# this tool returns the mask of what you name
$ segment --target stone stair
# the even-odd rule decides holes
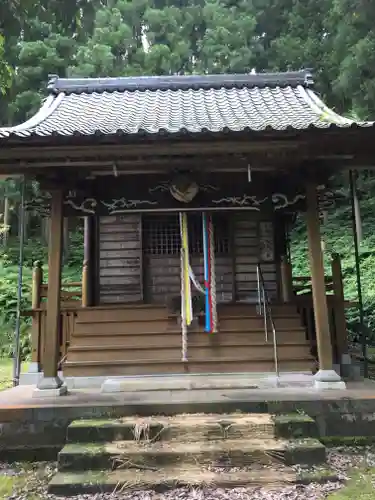
[[[127,489],[166,489],[178,486],[200,486],[209,484],[220,487],[251,486],[288,484],[302,481],[292,465],[298,464],[321,465],[325,463],[326,453],[324,445],[314,437],[314,422],[308,417],[294,416],[274,417],[268,414],[247,414],[236,413],[225,415],[178,415],[171,417],[128,417],[115,420],[78,420],[71,423],[67,432],[67,443],[58,456],[58,472],[49,485],[49,492],[58,495],[82,494],[117,491]]]

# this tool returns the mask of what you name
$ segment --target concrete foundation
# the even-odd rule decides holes
[[[341,378],[335,370],[319,370],[314,376],[314,385],[315,389],[320,390],[346,390],[346,384]]]
[[[314,383],[312,374],[304,373],[284,373],[278,377],[272,373],[238,373],[234,374],[201,374],[154,376],[134,377],[121,377],[109,378],[102,383],[101,390],[104,393],[151,391],[211,390],[230,389],[275,389],[279,387],[312,387]]]

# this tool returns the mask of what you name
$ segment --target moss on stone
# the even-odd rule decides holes
[[[104,445],[100,443],[67,443],[60,454],[75,454],[94,455],[103,453],[107,450]]]
[[[286,414],[274,415],[273,418],[275,423],[282,423],[280,424],[294,422],[298,423],[301,422],[305,422],[314,423],[314,419],[313,419],[308,415],[304,413],[288,413],[290,414]]]
[[[287,465],[300,464],[307,464],[311,465],[320,464],[326,461],[326,448],[321,442],[316,439],[306,438],[298,439],[291,440],[287,443],[285,451],[285,462]]]
[[[81,420],[76,420],[72,422],[69,426],[71,428],[92,427],[90,428],[97,427],[112,426],[122,422],[120,420],[96,419],[83,419]]]
[[[375,443],[375,436],[325,436],[320,438],[320,440],[324,445],[329,447],[344,446],[366,446]]]
[[[302,470],[298,473],[297,478],[297,483],[303,484],[316,483],[322,484],[323,483],[333,481],[337,481],[338,479],[337,473],[331,469],[327,467],[321,467],[308,470]]]
[[[273,419],[275,427],[275,436],[277,437],[289,439],[290,438],[314,438],[318,437],[318,430],[315,420],[308,415],[303,413],[291,413],[287,414],[275,415]]]

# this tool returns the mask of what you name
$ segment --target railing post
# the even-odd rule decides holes
[[[39,310],[41,306],[41,291],[43,280],[43,272],[40,261],[35,261],[32,276],[32,312],[33,310],[31,333],[31,362],[28,369],[29,373],[37,373],[40,371],[42,359],[41,346],[42,316]]]
[[[88,307],[89,303],[89,280],[88,263],[84,261],[82,271],[82,298],[81,296],[82,307]]]
[[[335,327],[336,331],[335,339],[337,344],[337,350],[340,364],[343,360],[343,356],[348,354],[348,346],[347,327],[345,313],[345,302],[341,263],[340,256],[337,254],[333,254],[331,263],[333,284],[334,302]]]
[[[91,296],[92,296],[90,288],[90,242],[91,234],[90,226],[91,228],[90,220],[87,215],[84,219],[84,255],[82,271],[82,284],[81,293],[82,291],[81,299],[81,303],[82,307],[88,307],[91,303]]]
[[[40,261],[35,261],[32,276],[32,309],[36,309],[40,308],[41,298],[41,288],[43,281],[43,272]]]
[[[282,298],[283,302],[291,302],[293,299],[293,284],[292,265],[288,260],[286,256],[283,256],[281,260],[280,266],[281,274],[281,284]]]

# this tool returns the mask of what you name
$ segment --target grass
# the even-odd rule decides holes
[[[4,359],[0,359],[0,391],[12,387],[13,371],[13,360],[8,358]],[[23,369],[27,368],[27,364],[23,363],[22,366]]]
[[[326,500],[375,500],[375,468],[368,468],[370,469],[365,469],[354,471],[346,486],[342,489],[328,496]]]
[[[8,470],[4,474],[0,474],[0,498],[4,499],[11,498],[15,495],[26,500],[44,500],[46,497],[45,491],[47,485],[54,473],[54,464],[21,462],[22,463],[10,464]]]

